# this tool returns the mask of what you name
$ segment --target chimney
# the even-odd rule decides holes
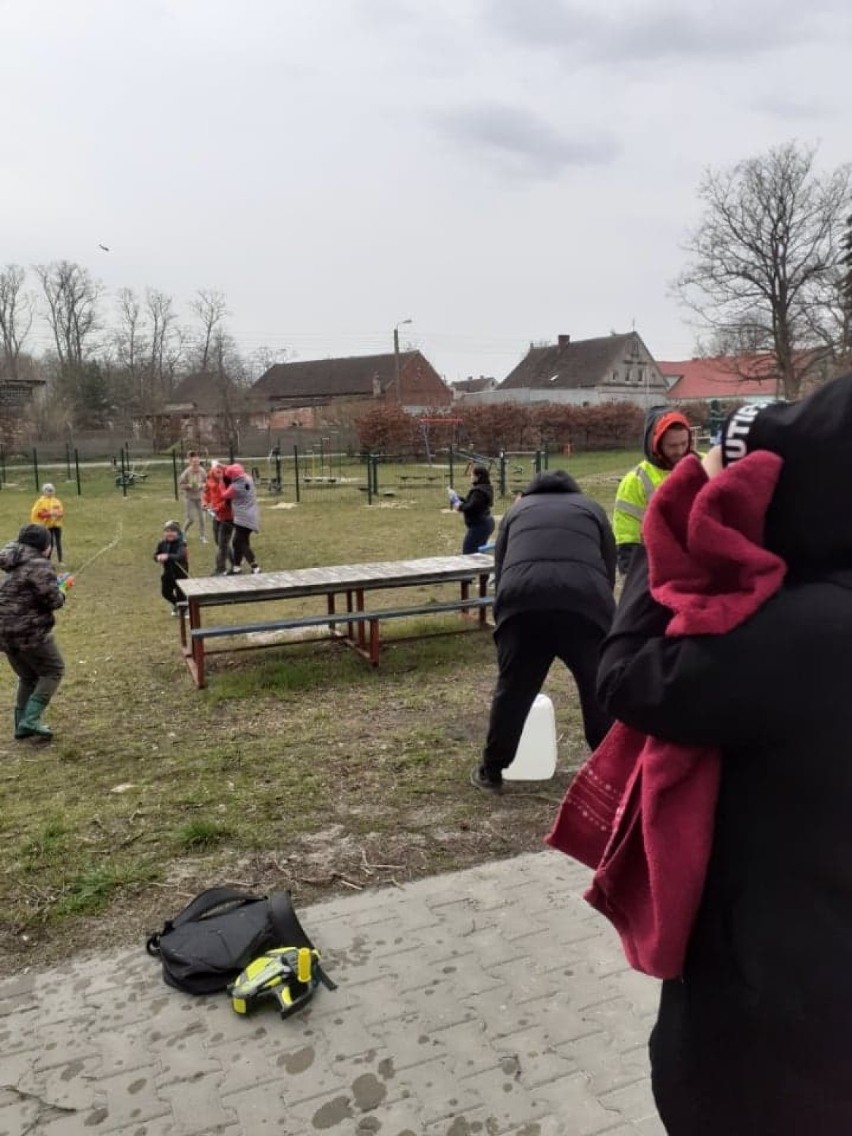
[[[569,334],[558,334],[557,346],[561,349],[569,345],[571,338]]]

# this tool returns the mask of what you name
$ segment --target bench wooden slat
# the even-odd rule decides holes
[[[204,627],[190,630],[192,640],[305,628],[327,625],[353,623],[367,623],[430,614],[449,613],[492,606],[494,597],[486,596],[468,600],[426,605],[411,608],[327,613],[318,615],[244,625],[233,625],[208,628]]]

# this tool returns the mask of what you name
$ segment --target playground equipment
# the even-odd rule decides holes
[[[418,423],[422,437],[427,461],[430,466],[433,462],[434,451],[430,445],[430,432],[433,427],[451,428],[451,438],[443,441],[443,445],[453,448],[457,445],[459,428],[463,423],[463,419],[455,417],[439,416],[437,417],[423,417],[418,419]]]
[[[112,459],[116,487],[125,488],[144,482],[148,475],[148,462],[140,466],[133,462],[125,463],[123,453],[121,463],[115,458]]]

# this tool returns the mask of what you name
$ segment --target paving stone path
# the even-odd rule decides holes
[[[133,1136],[367,1136],[662,1136],[649,1090],[646,1043],[656,1006],[658,984],[627,969],[611,927],[580,899],[589,872],[555,852],[545,851],[424,880],[398,889],[373,890],[303,909],[298,913],[339,987],[335,993],[320,988],[307,1010],[284,1022],[270,1003],[246,1018],[234,1014],[225,995],[195,998],[164,986],[158,964],[140,948],[0,980],[0,1136],[86,1136],[116,1132]]]

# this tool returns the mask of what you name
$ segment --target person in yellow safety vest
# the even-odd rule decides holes
[[[667,410],[664,406],[649,409],[645,422],[644,447],[646,458],[622,478],[617,490],[613,515],[613,527],[617,548],[617,563],[620,574],[627,575],[635,550],[642,542],[642,524],[646,507],[653,493],[680,460],[693,450],[690,423],[683,413]]]

